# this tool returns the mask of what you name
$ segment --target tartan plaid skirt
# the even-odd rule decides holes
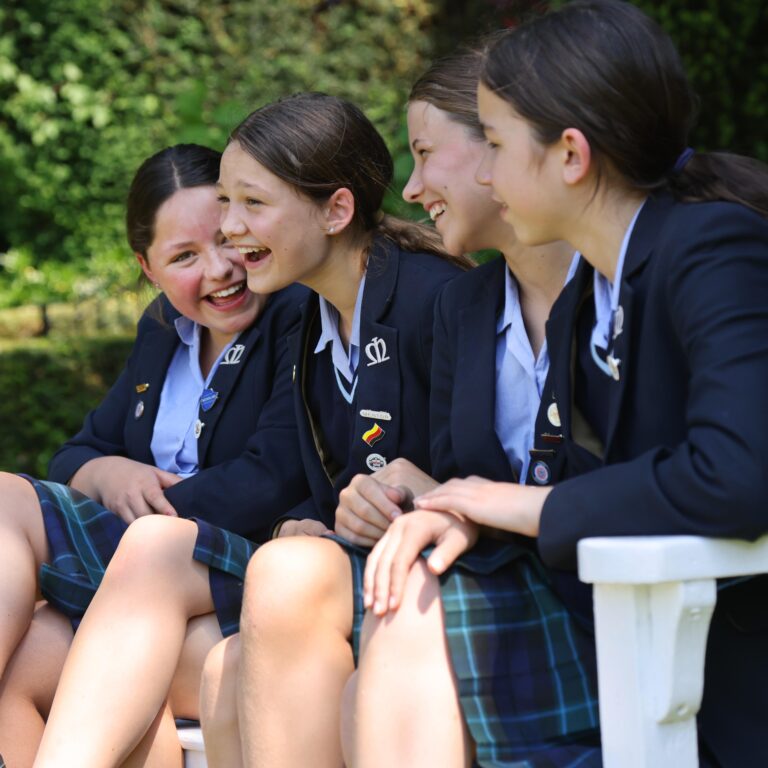
[[[243,596],[245,574],[248,562],[259,545],[230,531],[220,528],[200,519],[194,519],[198,526],[198,533],[193,555],[194,559],[209,567],[209,582],[213,601],[217,617],[223,636],[227,637],[238,632]]]
[[[595,768],[602,765],[600,745],[594,638],[582,629],[573,619],[551,587],[544,567],[533,553],[521,554],[520,547],[489,540],[483,540],[440,578],[446,633],[463,713],[476,745],[476,764],[485,768]],[[359,628],[362,622],[362,579],[367,551],[333,536],[346,549],[352,561],[356,620],[355,651],[359,646]]]
[[[212,525],[197,518],[198,535],[193,556],[195,560],[209,567],[209,579],[212,597],[222,634],[226,637],[239,631],[239,622],[243,596],[245,574],[248,562],[259,545],[232,532]],[[359,640],[364,610],[361,590],[355,589],[354,596],[353,647],[356,661],[359,645]],[[361,584],[365,558],[351,558],[354,584]],[[352,546],[333,534],[328,536],[346,546]]]
[[[105,571],[128,525],[117,515],[92,499],[65,485],[36,479],[23,475],[32,484],[40,502],[44,526],[50,549],[50,562],[41,567],[39,579],[42,596],[69,619],[76,630],[104,575]],[[194,552],[195,559],[209,566],[209,577],[212,595],[222,633],[225,637],[238,631],[245,568],[257,545],[243,538],[195,518],[199,530]]]
[[[40,502],[43,521],[50,551],[50,562],[42,565],[39,576],[41,594],[44,599],[69,618],[76,630],[102,579],[105,571],[128,525],[119,516],[83,494],[65,485],[35,479],[22,474],[32,485]]]

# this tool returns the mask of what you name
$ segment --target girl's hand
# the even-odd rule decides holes
[[[290,519],[286,519],[280,526],[277,536],[279,538],[295,536],[321,536],[327,533],[331,533],[325,525],[326,524],[314,519],[308,518],[303,520]]]
[[[403,511],[411,508],[414,496],[437,487],[437,482],[406,459],[398,458],[372,475],[357,474],[347,487],[341,491],[335,518],[335,532],[356,545],[372,547],[384,534],[393,520],[400,516]]]
[[[538,536],[542,506],[552,487],[525,486],[514,483],[496,482],[473,476],[465,479],[453,479],[435,489],[416,498],[414,502],[416,509],[455,513],[478,524],[501,529],[533,537]]]
[[[364,578],[364,606],[378,616],[399,607],[408,573],[424,547],[435,543],[435,548],[427,560],[427,566],[433,574],[441,574],[455,559],[474,545],[478,536],[478,526],[462,517],[450,513],[413,511],[396,519],[373,549],[367,560]]]
[[[176,475],[146,464],[123,457],[115,456],[105,456],[88,461],[77,471],[70,481],[70,486],[95,500],[121,517],[125,522],[130,523],[139,517],[150,514],[162,514],[170,516],[177,516],[177,512],[165,496],[163,491],[182,480]]]

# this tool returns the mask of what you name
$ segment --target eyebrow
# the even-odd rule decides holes
[[[266,194],[266,190],[256,184],[250,183],[240,180],[236,182],[236,187],[245,189],[250,190],[256,190],[262,194]],[[215,188],[220,189],[223,187],[222,183],[219,179],[215,184]]]
[[[168,253],[174,252],[193,247],[195,246],[195,241],[182,241],[184,242],[175,243],[171,245],[164,249]]]

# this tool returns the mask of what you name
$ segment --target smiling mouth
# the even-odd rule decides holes
[[[441,215],[446,211],[447,207],[446,203],[442,202],[438,202],[430,206],[428,211],[430,218],[433,222]]]
[[[246,265],[251,264],[257,264],[271,254],[271,250],[267,248],[239,247],[238,250],[244,258]]]
[[[219,291],[212,292],[205,297],[205,301],[218,307],[226,306],[237,301],[246,289],[246,280],[242,281]]]

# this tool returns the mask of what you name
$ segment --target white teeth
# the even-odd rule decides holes
[[[238,250],[242,255],[246,255],[253,252],[257,252],[261,249],[254,247],[239,247],[238,245]]]
[[[240,283],[230,287],[230,288],[215,292],[213,292],[209,295],[214,298],[225,298],[234,294],[242,290],[244,283]]]
[[[432,221],[435,221],[440,214],[444,213],[447,208],[446,203],[440,202],[442,203],[436,203],[430,207],[429,211],[429,215]]]

